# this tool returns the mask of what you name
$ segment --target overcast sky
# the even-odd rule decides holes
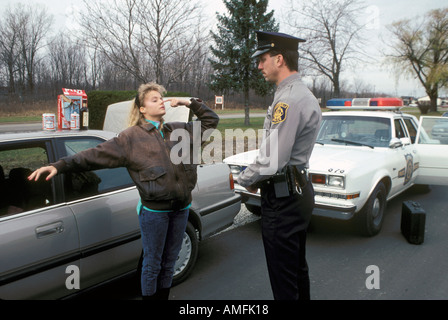
[[[410,95],[419,97],[425,95],[424,91],[421,86],[416,80],[403,77],[397,78],[390,71],[390,66],[384,65],[378,49],[381,47],[381,41],[388,41],[386,26],[394,21],[419,16],[432,9],[447,7],[448,3],[446,0],[365,0],[369,10],[378,17],[367,33],[372,44],[368,49],[369,54],[377,58],[378,62],[359,67],[356,73],[348,71],[342,75],[342,79],[351,84],[353,78],[361,78],[366,83],[370,84],[376,92],[382,92],[397,96]],[[76,32],[76,25],[73,24],[72,19],[67,19],[68,16],[76,15],[77,11],[82,9],[82,5],[81,1],[65,0],[0,0],[0,17],[7,5],[13,5],[18,2],[27,3],[38,3],[46,5],[49,13],[53,14],[55,21],[55,30],[67,27],[71,28],[72,32]],[[223,14],[225,7],[222,0],[201,0],[204,4],[204,16],[209,16],[212,25],[214,22],[216,10]],[[281,15],[287,11],[286,6],[290,0],[270,0],[270,9],[275,10],[275,16],[278,22],[281,22]],[[285,31],[281,23],[280,24],[280,31]]]

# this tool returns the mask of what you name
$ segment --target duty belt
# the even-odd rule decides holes
[[[266,185],[273,185],[277,198],[286,197],[295,194],[301,195],[303,190],[307,185],[309,180],[308,175],[308,169],[303,166],[290,165],[283,168],[282,170],[263,182],[262,187]]]

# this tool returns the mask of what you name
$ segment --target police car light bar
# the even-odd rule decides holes
[[[327,101],[326,108],[334,110],[354,109],[361,110],[398,110],[404,106],[403,101],[401,98],[386,97],[380,98],[364,98],[342,99],[331,99]]]
[[[363,110],[378,111],[385,110],[383,111],[388,111],[392,110],[393,111],[399,111],[404,106],[353,106],[349,107],[331,106],[326,106],[326,108],[333,110]]]

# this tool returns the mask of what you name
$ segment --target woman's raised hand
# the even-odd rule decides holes
[[[170,99],[165,99],[164,102],[170,102],[170,106],[173,107],[177,107],[183,105],[188,107],[191,103],[190,100],[184,99],[172,98],[168,98]]]

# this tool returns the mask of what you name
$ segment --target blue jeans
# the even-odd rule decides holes
[[[143,259],[141,279],[142,296],[150,296],[155,294],[157,290],[169,288],[171,287],[174,271],[175,264],[182,245],[184,233],[187,225],[189,209],[172,212],[157,212],[149,211],[142,207],[139,218],[142,237],[143,253]]]

